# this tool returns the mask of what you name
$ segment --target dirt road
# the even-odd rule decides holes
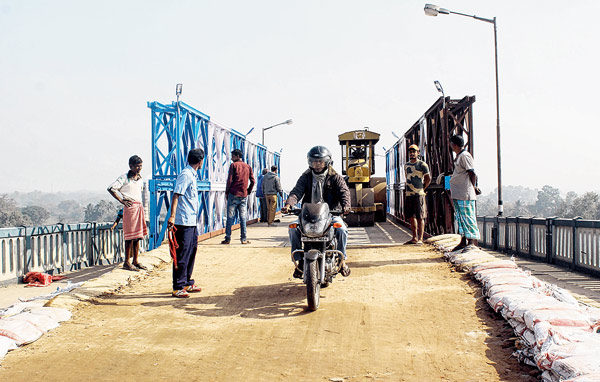
[[[321,291],[321,306],[317,312],[306,312],[305,286],[293,278],[288,248],[261,248],[237,245],[227,246],[201,245],[195,276],[203,291],[186,300],[170,298],[171,268],[166,265],[141,282],[126,287],[120,293],[99,299],[95,304],[79,305],[73,318],[35,343],[9,353],[2,363],[0,380],[11,381],[59,380],[64,381],[154,381],[158,380],[215,381],[537,381],[531,374],[535,370],[522,366],[511,356],[512,344],[508,339],[512,334],[502,321],[495,318],[465,276],[455,273],[432,249],[404,246],[381,248],[356,248],[349,250],[350,278],[335,278],[331,286]]]

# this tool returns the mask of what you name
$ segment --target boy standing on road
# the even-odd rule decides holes
[[[418,159],[419,153],[419,147],[414,144],[408,148],[409,161],[405,166],[406,179],[405,200],[405,218],[410,219],[412,234],[412,239],[404,244],[412,244],[423,245],[424,224],[427,214],[427,210],[425,196],[425,190],[429,185],[431,181],[428,165],[423,161]]]
[[[173,264],[173,289],[172,296],[179,298],[188,298],[190,292],[200,292],[201,288],[191,278],[194,266],[198,243],[197,219],[199,210],[198,189],[198,176],[197,171],[202,167],[204,156],[202,148],[191,149],[187,156],[188,164],[182,172],[178,175],[174,189],[171,213],[168,222],[168,229],[175,229],[175,236],[178,247],[176,251],[176,260]]]
[[[225,239],[220,244],[229,244],[231,237],[231,228],[237,211],[239,218],[241,236],[241,244],[250,244],[246,237],[247,203],[247,197],[252,191],[255,182],[252,168],[242,160],[243,154],[241,150],[237,149],[232,151],[232,163],[229,169],[225,193],[227,200],[227,215]]]
[[[262,190],[264,194],[267,201],[268,217],[268,226],[273,226],[277,207],[277,196],[279,193],[283,198],[283,191],[280,184],[280,180],[277,174],[278,166],[272,166],[271,171],[265,175],[262,184]]]

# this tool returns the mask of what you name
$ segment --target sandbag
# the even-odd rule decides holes
[[[54,307],[36,307],[34,308],[27,308],[26,311],[35,314],[47,316],[53,319],[58,322],[66,321],[70,319],[72,315],[70,311],[66,309]]]
[[[564,380],[561,382],[596,382],[600,381],[600,373],[592,373],[590,374],[582,375],[574,378],[572,379]]]
[[[577,377],[597,373],[595,374],[600,374],[600,363],[596,355],[591,354],[589,355],[574,356],[562,359],[558,359],[553,362],[551,369],[556,375],[563,379],[573,379]]]
[[[528,311],[523,315],[524,321],[528,328],[532,329],[534,325],[540,322],[545,321],[554,326],[561,326],[578,327],[588,329],[591,333],[593,325],[589,318],[576,309],[552,308],[550,309],[539,309]]]
[[[19,320],[23,320],[28,322],[33,325],[44,333],[55,328],[59,326],[59,322],[49,316],[45,315],[35,314],[28,312],[23,312],[19,314],[12,317],[12,319]]]
[[[42,307],[44,303],[43,301],[31,301],[29,302],[21,302],[14,304],[7,308],[0,309],[0,318],[3,318],[15,315],[22,312],[24,310],[30,308],[38,307]]]
[[[0,336],[7,337],[15,341],[15,343],[19,346],[33,342],[40,338],[43,333],[42,331],[32,324],[24,320],[14,319],[14,317],[10,317],[8,318],[0,319]]]
[[[492,268],[474,272],[472,270],[473,276],[474,274],[475,279],[480,281],[484,277],[492,275],[519,275],[526,274],[522,270],[513,268]],[[484,265],[486,264],[481,264]]]
[[[13,350],[17,348],[17,346],[14,340],[10,338],[4,336],[0,336],[0,360],[5,356],[8,351]]]
[[[517,269],[518,267],[516,263],[514,261],[510,260],[499,260],[495,261],[489,262],[473,267],[472,272],[476,273],[484,270],[496,268],[502,268]]]

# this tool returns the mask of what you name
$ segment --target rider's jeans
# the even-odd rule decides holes
[[[346,257],[346,249],[348,234],[348,230],[346,225],[343,220],[340,216],[334,216],[331,222],[343,224],[341,228],[335,228],[335,234],[337,241],[337,247],[336,249],[344,254],[344,260]],[[301,234],[299,228],[289,228],[289,234],[292,253],[296,250],[302,249]]]
[[[231,236],[231,228],[233,224],[235,217],[237,211],[239,215],[239,218],[241,241],[245,241],[247,239],[246,235],[247,205],[247,197],[237,197],[229,194],[227,200],[227,216],[226,229],[225,240],[230,240]]]

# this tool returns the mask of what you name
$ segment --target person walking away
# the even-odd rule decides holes
[[[197,286],[192,276],[198,244],[198,231],[197,227],[199,210],[198,187],[198,171],[202,166],[205,152],[200,148],[196,148],[189,151],[187,158],[188,164],[177,177],[173,193],[170,216],[167,223],[169,229],[175,229],[175,239],[177,243],[176,256],[173,265],[173,288],[172,297],[185,298],[189,297],[189,293],[200,292],[201,288]]]
[[[288,213],[292,207],[302,200],[302,204],[307,203],[327,203],[330,210],[343,210],[344,215],[351,212],[351,199],[349,189],[343,177],[333,170],[330,150],[323,146],[315,146],[309,150],[307,157],[309,168],[301,175],[293,189],[290,193],[281,213]],[[334,228],[337,241],[337,250],[343,253],[344,257],[340,273],[345,277],[350,276],[350,269],[345,262],[348,233],[347,227],[341,216],[333,216],[332,223],[341,223],[341,228]],[[289,228],[289,234],[292,254],[297,250],[302,250],[301,233],[299,228]],[[303,279],[303,258],[297,258],[299,267],[294,270],[293,277]]]
[[[260,217],[259,222],[267,222],[267,202],[264,194],[262,188],[262,184],[264,177],[268,172],[268,168],[262,169],[262,174],[258,176],[257,183],[256,197],[259,198],[260,213]]]
[[[264,194],[267,201],[268,213],[268,225],[273,226],[275,225],[274,221],[277,207],[278,194],[283,198],[283,191],[281,187],[280,180],[277,174],[278,169],[277,166],[272,166],[271,171],[265,175],[262,185],[262,191]]]
[[[237,212],[239,220],[241,235],[241,244],[251,244],[247,239],[246,225],[247,215],[247,197],[252,191],[255,181],[252,169],[249,165],[243,162],[242,158],[243,154],[241,150],[236,149],[232,151],[232,163],[229,169],[225,193],[227,200],[227,211],[226,232],[225,237],[221,244],[229,244],[231,237],[231,228]]]
[[[419,147],[413,143],[408,150],[409,161],[405,166],[406,181],[405,196],[405,218],[410,220],[412,234],[412,238],[404,244],[410,244],[423,245],[424,224],[427,216],[427,209],[425,197],[425,190],[431,182],[431,178],[428,166],[425,162],[419,159]]]
[[[139,241],[148,234],[144,213],[144,207],[142,201],[142,196],[144,184],[141,173],[143,162],[139,156],[134,155],[129,158],[129,166],[130,170],[125,174],[118,177],[117,180],[110,185],[107,190],[119,203],[123,204],[123,231],[125,243],[125,260],[122,268],[133,271],[146,270],[148,269],[138,262],[139,246]]]
[[[459,135],[455,135],[450,138],[450,145],[456,156],[454,163],[454,169],[450,181],[451,195],[455,212],[455,217],[458,227],[458,233],[462,236],[461,243],[453,250],[457,250],[468,246],[477,246],[480,235],[476,218],[476,195],[480,192],[476,185],[477,183],[477,176],[475,172],[473,158],[469,152],[464,149],[464,138]]]

